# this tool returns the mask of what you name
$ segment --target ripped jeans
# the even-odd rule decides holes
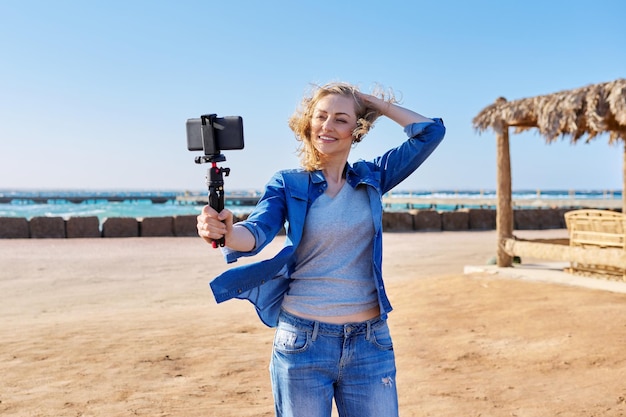
[[[340,417],[398,417],[398,401],[395,383],[396,369],[392,342],[386,321],[379,318],[359,323],[337,325],[303,319],[282,311],[275,335],[270,370],[277,417],[331,417],[333,396]]]

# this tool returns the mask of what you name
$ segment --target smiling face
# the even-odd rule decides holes
[[[310,139],[312,144],[318,152],[332,159],[338,158],[347,160],[353,141],[353,132],[357,125],[357,119],[355,107],[355,101],[350,97],[337,94],[331,94],[323,97],[318,101],[314,108],[311,121]]]

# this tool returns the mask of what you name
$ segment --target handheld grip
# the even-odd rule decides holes
[[[224,209],[224,193],[222,169],[217,167],[215,162],[212,167],[208,169],[207,182],[209,193],[208,195],[209,205],[219,213]],[[213,240],[212,244],[213,248],[222,247],[225,245],[225,240],[223,236],[221,239]]]

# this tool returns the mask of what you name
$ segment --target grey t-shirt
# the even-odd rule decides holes
[[[297,260],[295,269],[291,276],[293,280],[282,304],[284,308],[293,313],[328,317],[354,314],[369,310],[378,304],[372,261],[374,226],[368,195],[364,186],[355,189],[346,183],[335,197],[331,198],[325,194],[317,198],[308,211],[301,242],[296,252]]]

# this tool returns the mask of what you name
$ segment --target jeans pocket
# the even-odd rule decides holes
[[[284,353],[299,353],[305,351],[309,345],[309,334],[306,330],[302,330],[291,326],[281,326],[280,324],[276,331],[274,338],[273,346],[276,351]]]
[[[393,345],[391,336],[389,328],[386,322],[377,327],[371,329],[371,333],[370,340],[378,349],[385,350],[389,350],[393,349]]]

